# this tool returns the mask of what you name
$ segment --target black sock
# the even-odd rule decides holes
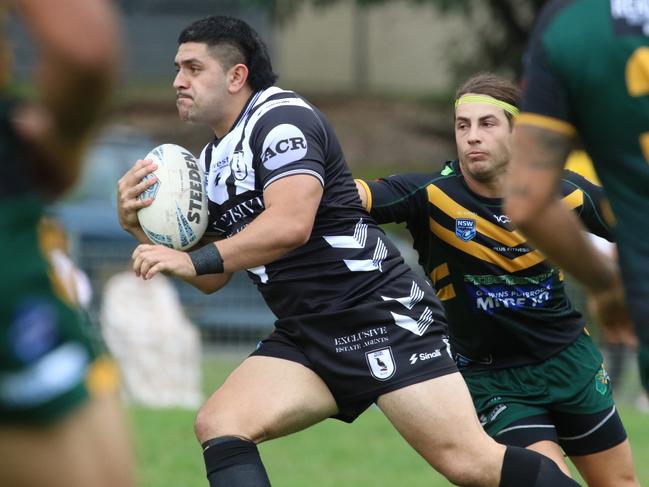
[[[270,483],[256,446],[253,442],[232,436],[223,436],[206,441],[202,445],[208,480],[210,487],[270,487]]]
[[[508,446],[506,450],[501,473],[501,479],[499,487],[579,487],[579,484],[564,474],[559,468],[554,461],[536,452],[522,448],[516,447]]]

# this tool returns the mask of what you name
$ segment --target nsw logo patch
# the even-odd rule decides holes
[[[469,241],[473,239],[476,235],[476,220],[472,219],[462,218],[455,220],[455,232],[457,237],[464,241]]]
[[[265,138],[262,148],[261,160],[265,168],[269,170],[274,170],[291,163],[303,159],[307,152],[307,143],[306,138],[302,131],[296,126],[289,124],[280,124],[272,129]]]
[[[367,362],[372,376],[379,380],[386,380],[393,376],[396,370],[396,366],[394,362],[392,352],[390,347],[380,349],[371,351],[365,353]]]

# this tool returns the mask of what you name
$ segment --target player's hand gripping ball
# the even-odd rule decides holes
[[[156,176],[158,181],[137,197],[141,199],[153,198],[152,204],[138,210],[138,219],[143,230],[152,242],[179,250],[184,250],[191,247],[201,239],[206,229],[208,218],[207,198],[205,190],[204,174],[192,153],[180,146],[173,144],[163,144],[153,149],[144,159],[149,159],[157,164],[157,169],[146,177]]]

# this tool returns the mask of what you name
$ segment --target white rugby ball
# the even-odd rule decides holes
[[[153,243],[160,244],[179,250],[184,250],[191,247],[201,239],[207,226],[208,218],[208,210],[204,173],[192,153],[179,145],[171,144],[164,144],[155,148],[144,157],[153,161],[159,167],[144,179],[150,178],[151,174],[157,176],[157,182],[139,195],[138,199],[154,198],[152,204],[138,210],[138,219],[143,230]]]

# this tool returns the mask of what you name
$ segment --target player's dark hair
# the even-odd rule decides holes
[[[505,102],[518,108],[521,100],[521,89],[507,79],[492,73],[485,72],[474,75],[463,83],[457,90],[455,100],[468,93],[480,94],[490,96],[498,100]],[[505,112],[511,127],[513,120],[511,113],[505,111]]]
[[[256,32],[244,21],[234,18],[223,16],[210,16],[194,22],[181,32],[178,39],[179,44],[191,42],[204,43],[210,47],[218,50],[218,57],[225,72],[237,63],[245,64],[248,68],[249,73],[247,81],[251,88],[256,91],[270,87],[275,83],[277,76],[273,71],[266,45]]]

